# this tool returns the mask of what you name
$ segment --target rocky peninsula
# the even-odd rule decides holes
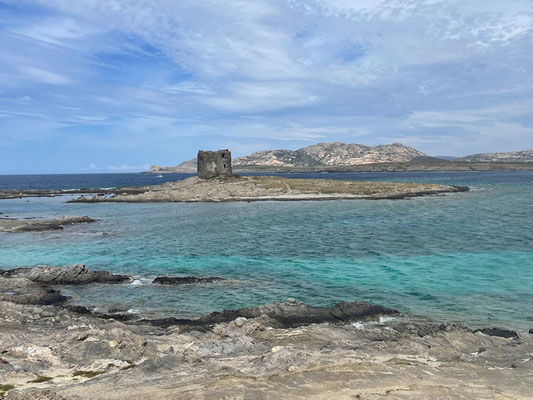
[[[233,175],[208,179],[193,177],[181,181],[167,182],[163,184],[138,188],[138,193],[127,193],[110,196],[93,196],[74,199],[69,202],[217,202],[240,201],[262,201],[273,200],[284,201],[307,200],[370,199],[400,199],[419,196],[468,191],[468,187],[433,184],[332,180],[324,179],[295,179],[273,176],[243,176]]]
[[[436,324],[424,318],[405,317],[395,310],[361,301],[340,303],[331,307],[312,307],[291,299],[286,302],[214,313],[197,319],[140,319],[130,314],[102,314],[83,307],[69,304],[70,299],[59,292],[63,284],[127,284],[129,277],[85,269],[83,265],[60,267],[41,267],[0,271],[0,395],[4,400],[163,399],[261,399],[265,398],[294,399],[426,399],[430,398],[513,399],[533,397],[533,334],[495,328],[474,330],[461,323]]]

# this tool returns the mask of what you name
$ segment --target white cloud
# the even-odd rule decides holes
[[[73,43],[80,43],[82,38],[83,39],[102,31],[102,29],[97,29],[94,25],[90,25],[79,20],[75,20],[71,18],[51,18],[53,19],[42,20],[34,24],[24,25],[14,28],[12,31],[17,34],[50,44],[62,46],[75,47]]]
[[[319,101],[319,97],[307,88],[300,84],[288,81],[274,81],[270,82],[234,82],[226,88],[225,93],[215,97],[210,97],[203,100],[206,103],[229,111],[246,112],[254,112],[269,111],[275,109],[297,107],[308,105]]]
[[[128,153],[107,171],[133,170],[164,153],[179,160],[179,154],[193,154],[197,148],[215,144],[243,149],[284,145],[293,148],[316,141],[345,141],[362,140],[369,145],[390,139],[417,144],[424,151],[444,149],[455,152],[475,150],[475,146],[497,151],[499,146],[531,147],[533,85],[527,84],[533,72],[533,53],[528,50],[533,39],[533,18],[530,1],[442,0],[204,0],[116,1],[20,0],[21,10],[41,5],[40,15],[6,14],[0,35],[3,50],[0,54],[0,135],[14,143],[36,142],[53,144],[60,137],[62,146],[71,150],[82,148],[89,153],[79,166],[108,164],[103,155],[107,149],[112,154],[127,148]]]
[[[73,82],[66,76],[53,72],[34,67],[23,67],[21,70],[26,77],[28,79],[43,83],[55,85],[67,85]]]

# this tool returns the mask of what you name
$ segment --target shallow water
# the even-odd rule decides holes
[[[510,172],[448,172],[295,174],[288,175],[340,179],[372,179],[470,185],[472,192],[407,200],[231,203],[65,204],[66,197],[0,200],[0,212],[15,217],[62,215],[87,215],[101,219],[99,223],[67,227],[64,231],[15,234],[0,233],[0,268],[45,264],[60,265],[79,262],[91,267],[139,276],[133,284],[104,286],[96,285],[68,289],[78,303],[102,306],[108,305],[157,313],[192,317],[212,311],[285,300],[290,297],[315,305],[330,305],[342,300],[362,299],[398,309],[405,313],[427,315],[438,320],[464,320],[475,326],[500,325],[523,329],[533,326],[533,171]],[[226,282],[181,287],[160,287],[149,283],[152,277],[163,274],[213,275],[228,278]],[[135,184],[137,177],[121,177]],[[0,187],[10,184],[0,177]],[[116,186],[111,179],[104,186]]]

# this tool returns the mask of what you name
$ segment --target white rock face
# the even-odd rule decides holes
[[[456,161],[479,162],[533,162],[533,149],[528,150],[509,152],[487,153],[474,154],[470,155],[460,158],[453,160]]]
[[[236,158],[233,164],[236,166],[272,166],[295,167],[334,166],[344,166],[376,163],[399,162],[408,162],[418,157],[425,157],[427,155],[415,149],[400,143],[396,143],[388,145],[370,146],[366,146],[358,144],[352,144],[334,142],[330,143],[321,143],[293,151],[289,150],[284,150],[262,151],[243,157]]]

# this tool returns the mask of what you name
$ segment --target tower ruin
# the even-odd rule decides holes
[[[204,179],[208,179],[223,176],[232,176],[231,156],[231,152],[225,148],[225,150],[213,151],[199,151],[197,158],[197,177]]]

